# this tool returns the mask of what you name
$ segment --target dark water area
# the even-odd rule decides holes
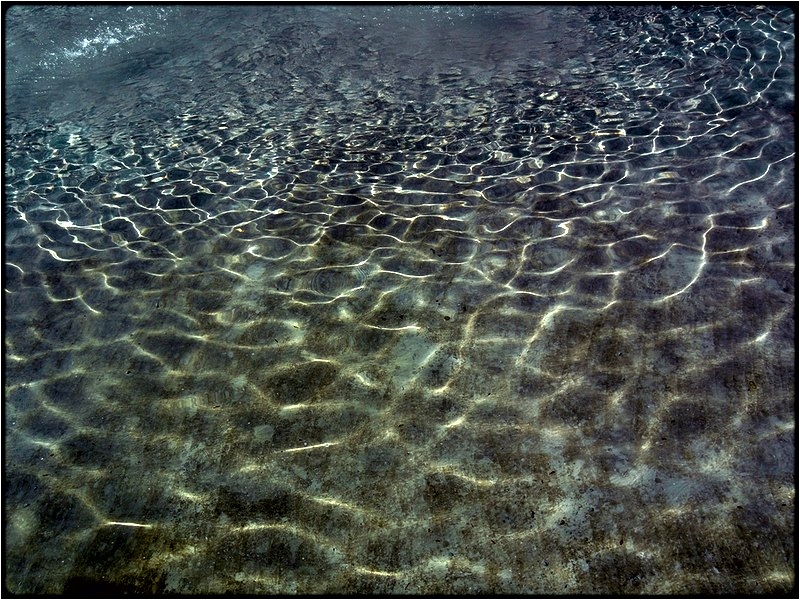
[[[4,587],[15,594],[509,594],[513,595],[796,594],[796,16],[791,5],[490,5],[297,5],[15,5],[4,12]]]

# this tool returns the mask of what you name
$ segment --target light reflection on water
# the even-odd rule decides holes
[[[425,10],[415,7],[291,8],[277,22],[270,8],[190,8],[153,15],[159,26],[106,56],[96,72],[68,77],[57,95],[16,75],[42,20],[65,18],[60,12],[10,12],[10,106],[6,121],[6,584],[15,593],[59,593],[92,590],[199,593],[781,593],[794,586],[794,436],[794,37],[791,11],[738,6],[730,9],[518,7]]]

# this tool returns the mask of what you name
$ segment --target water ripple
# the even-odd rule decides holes
[[[82,86],[65,77],[58,98],[34,86],[52,66],[33,64],[27,83],[18,64],[40,40],[40,19],[61,15],[54,6],[33,14],[23,6],[9,12],[10,100],[5,124],[6,583],[14,593],[264,594],[781,594],[797,585],[792,571],[795,331],[794,147],[794,14],[778,5],[729,7],[596,6],[582,12],[573,7],[290,7],[279,20],[259,6],[159,12],[159,28],[179,19],[172,52],[158,51],[158,27],[147,35],[151,58],[108,42]]]

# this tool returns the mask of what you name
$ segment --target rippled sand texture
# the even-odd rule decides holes
[[[795,588],[795,275],[794,18],[789,8],[736,8],[515,7],[466,18],[464,12],[396,7],[287,8],[278,26],[269,8],[250,8],[240,27],[213,28],[209,53],[168,55],[55,119],[46,111],[7,115],[5,239],[5,586],[17,593],[79,593],[85,590],[189,593],[544,594],[786,593]],[[213,11],[188,8],[187,27],[211,28]],[[533,27],[539,42],[523,45]]]

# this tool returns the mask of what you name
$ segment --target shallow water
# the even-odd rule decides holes
[[[546,594],[786,593],[795,588],[795,22],[790,9],[739,5],[734,7],[404,6],[147,6],[14,7],[6,13],[5,218],[5,587],[20,594],[139,591],[143,593]]]

